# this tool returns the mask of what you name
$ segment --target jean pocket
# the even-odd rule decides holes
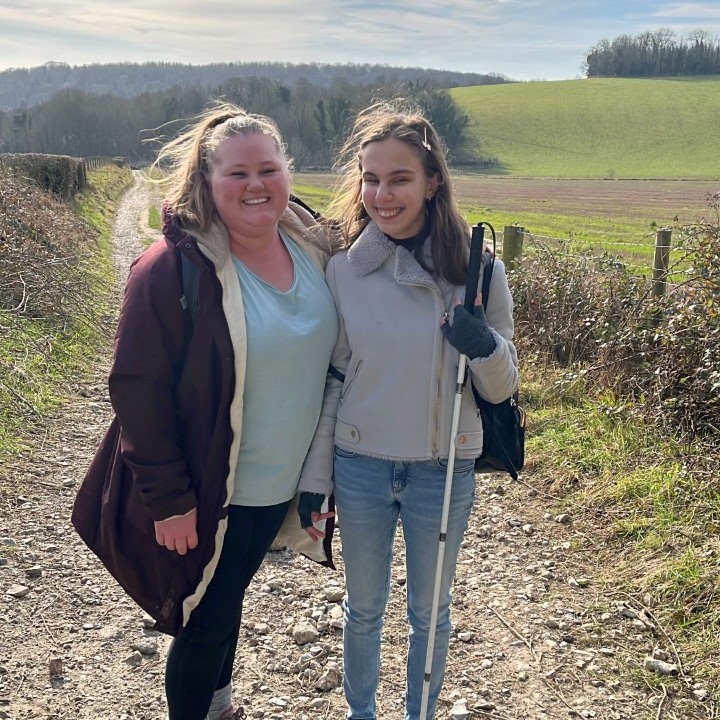
[[[353,458],[358,457],[358,453],[353,451],[341,448],[342,447],[335,446],[335,454],[340,457],[345,458]]]
[[[453,468],[453,475],[463,475],[472,471],[474,471],[474,459],[462,458],[456,458]],[[439,471],[447,472],[448,464],[447,458],[435,458],[432,462]]]

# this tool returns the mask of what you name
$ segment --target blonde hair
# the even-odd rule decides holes
[[[216,213],[207,177],[212,170],[216,159],[217,148],[225,139],[236,135],[258,133],[271,137],[289,172],[292,164],[276,123],[267,116],[251,114],[230,103],[219,102],[203,112],[175,138],[165,143],[160,150],[153,166],[163,169],[163,179],[159,182],[165,189],[166,202],[183,225],[194,227],[201,231],[206,231],[215,218]]]
[[[432,125],[417,108],[402,100],[375,104],[358,114],[350,135],[340,150],[336,165],[343,174],[337,189],[336,199],[329,208],[328,215],[338,219],[344,243],[347,247],[353,244],[370,220],[362,201],[362,170],[361,153],[368,144],[393,138],[405,143],[418,154],[428,180],[437,176],[438,186],[436,193],[426,206],[431,223],[430,248],[434,271],[450,283],[460,285],[466,282],[470,228],[457,208],[450,179],[444,144]],[[416,248],[415,256],[422,263],[422,248]]]

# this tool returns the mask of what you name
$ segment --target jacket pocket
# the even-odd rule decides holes
[[[458,432],[455,438],[456,451],[463,457],[476,457],[481,454],[483,442],[483,432],[481,416],[471,390],[466,386],[463,393]]]
[[[357,444],[360,440],[360,434],[356,426],[337,420],[335,431],[335,438],[336,442],[341,441],[340,444]]]
[[[479,456],[482,450],[483,440],[483,431],[473,431],[469,432],[459,431],[455,438],[455,446],[457,452],[461,452],[465,456]]]

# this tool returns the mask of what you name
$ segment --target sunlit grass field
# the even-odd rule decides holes
[[[515,176],[570,178],[682,178],[715,179],[720,177],[720,76],[686,78],[650,78],[636,79],[612,78],[523,83],[450,89],[451,95],[471,118],[470,132],[476,154],[498,158],[499,166],[492,172]]]

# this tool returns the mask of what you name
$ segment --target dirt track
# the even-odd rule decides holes
[[[687,720],[716,717],[703,687],[697,685],[643,599],[625,596],[612,586],[612,555],[596,545],[591,525],[537,490],[544,484],[529,465],[521,484],[495,476],[478,477],[476,508],[461,556],[454,596],[454,632],[438,720],[446,720],[456,700],[464,700],[471,717],[498,720],[564,720],[575,717],[615,720],[662,718]],[[68,388],[65,410],[47,423],[42,437],[32,438],[33,449],[0,467],[0,719],[161,720],[164,716],[162,678],[166,639],[143,626],[142,613],[123,594],[74,533],[68,520],[74,493],[111,413],[105,384],[108,357],[101,358],[91,377]],[[345,709],[340,688],[342,564],[335,573],[284,551],[270,554],[248,595],[235,675],[236,700],[244,705],[249,718],[341,720]],[[379,718],[401,720],[405,642],[403,549],[399,540],[386,628]],[[137,184],[120,208],[114,239],[119,276],[124,279],[130,259],[140,250],[140,219],[147,217],[147,193]],[[665,678],[643,669],[644,659],[659,647],[680,674],[679,679]],[[293,628],[303,620],[312,624],[316,637],[301,647],[293,638]],[[50,662],[61,661],[61,672],[50,675]],[[454,718],[463,718],[458,701]]]

